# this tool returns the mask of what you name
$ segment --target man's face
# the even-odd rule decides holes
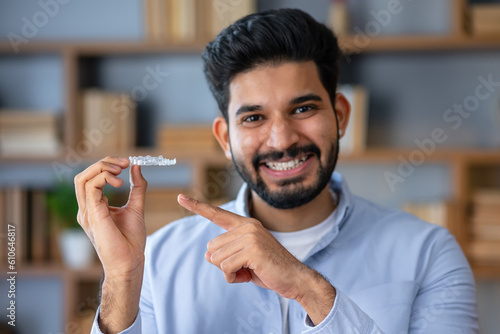
[[[275,66],[268,65],[259,67],[248,72],[237,74],[230,83],[230,99],[228,109],[228,138],[231,154],[236,168],[244,180],[255,193],[271,206],[282,209],[297,207],[307,203],[317,196],[327,185],[336,163],[338,149],[337,120],[328,93],[321,83],[315,63],[311,61],[298,63],[290,62]]]

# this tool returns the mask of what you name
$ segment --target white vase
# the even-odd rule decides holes
[[[73,229],[68,229],[60,232],[59,241],[60,249],[64,264],[68,267],[74,269],[81,269],[90,266],[94,259],[94,250],[92,244],[83,230]]]

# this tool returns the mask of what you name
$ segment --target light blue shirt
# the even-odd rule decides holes
[[[475,284],[470,267],[454,237],[444,228],[424,222],[402,211],[386,209],[351,194],[340,174],[334,172],[330,185],[339,198],[334,226],[315,246],[303,262],[326,277],[336,289],[337,293],[332,309],[321,323],[313,327],[304,309],[292,299],[289,306],[289,333],[397,333],[478,333]],[[282,318],[278,296],[274,291],[261,288],[252,283],[230,284],[226,282],[221,271],[206,261],[204,256],[208,241],[226,231],[201,216],[191,216],[172,223],[147,238],[146,261],[139,313],[133,325],[121,333],[142,333],[197,334],[282,333]],[[224,204],[223,208],[243,216],[248,216],[248,189],[244,184],[235,201]],[[92,333],[100,333],[95,319]]]

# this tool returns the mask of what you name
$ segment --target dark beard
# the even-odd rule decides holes
[[[317,146],[312,144],[302,147],[292,146],[285,151],[275,151],[260,155],[256,155],[252,160],[252,164],[257,176],[254,181],[245,165],[236,161],[232,153],[232,158],[235,168],[241,177],[258,196],[268,204],[277,209],[289,209],[301,206],[308,203],[321,193],[328,184],[337,163],[339,142],[337,138],[336,143],[332,142],[330,149],[327,156],[327,163],[325,167],[321,163],[321,152]],[[281,189],[277,191],[271,192],[259,174],[259,165],[262,160],[277,160],[285,157],[294,158],[300,154],[316,155],[319,165],[316,182],[312,185],[308,187],[301,185],[304,177],[297,177],[284,180],[279,183]]]

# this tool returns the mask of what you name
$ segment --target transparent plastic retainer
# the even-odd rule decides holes
[[[176,159],[169,159],[165,158],[161,155],[157,157],[153,157],[149,155],[145,156],[147,157],[139,156],[130,156],[129,159],[131,165],[148,166],[172,166],[176,164]]]

